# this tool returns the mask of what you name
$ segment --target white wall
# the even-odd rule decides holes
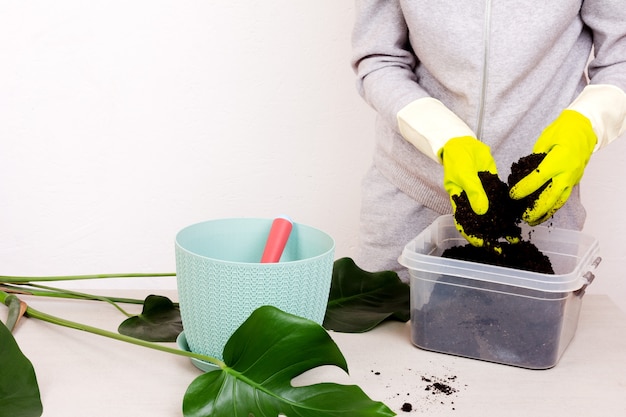
[[[54,1],[0,2],[0,274],[47,275],[116,272],[174,272],[173,240],[177,231],[189,224],[216,217],[268,217],[287,212],[297,221],[319,227],[336,237],[337,257],[353,256],[357,238],[360,179],[371,160],[373,113],[358,97],[349,65],[353,2],[332,0],[255,2],[249,1],[102,1],[58,0]],[[625,151],[624,142],[593,159],[585,181],[591,190],[585,194],[589,209],[588,232],[600,237],[605,260],[591,291],[609,293],[626,311],[626,285],[621,282],[621,266],[626,256],[619,237],[625,228],[617,203],[624,203],[624,187],[617,175]],[[172,278],[127,283],[118,280],[73,286],[140,286],[173,287]]]
[[[589,292],[608,294],[620,307],[624,311],[626,311],[626,274],[625,270],[626,262],[626,197],[626,137],[622,137],[609,146],[597,152],[591,159],[585,173],[582,183],[582,196],[587,212],[587,220],[583,231],[597,238],[600,245],[600,255],[603,259],[598,268],[594,282],[589,288]]]
[[[358,216],[359,181],[370,160],[372,138],[370,110],[355,93],[354,78],[349,65],[352,4],[335,0],[254,2],[248,1],[115,1],[91,2],[64,0],[52,2],[2,2],[0,9],[0,231],[0,262],[3,274],[79,274],[97,272],[174,271],[173,244],[176,231],[189,224],[217,217],[269,217],[286,212],[297,221],[321,228],[336,238],[338,256],[350,256],[355,245]]]

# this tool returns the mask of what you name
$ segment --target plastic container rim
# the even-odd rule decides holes
[[[593,241],[580,257],[579,261],[571,272],[564,274],[547,274],[493,265],[435,256],[416,252],[414,248],[417,241],[434,226],[440,222],[453,222],[452,215],[441,215],[426,229],[408,243],[399,257],[398,262],[408,269],[413,279],[413,271],[443,274],[456,277],[541,291],[552,292],[561,292],[576,291],[589,282],[584,276],[587,271],[596,267],[600,259],[597,255],[599,251],[599,242],[591,236],[578,231],[558,228],[549,228],[556,231],[570,233],[588,238]],[[548,229],[548,227],[539,225],[531,229]]]

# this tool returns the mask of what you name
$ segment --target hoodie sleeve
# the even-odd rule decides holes
[[[626,91],[626,5],[623,0],[585,0],[581,10],[582,21],[588,26],[592,33],[594,46],[594,56],[589,64],[588,71],[591,84],[610,84],[619,87],[622,91]]]
[[[626,8],[621,0],[586,0],[581,10],[581,16],[584,22],[591,31],[594,45],[593,56],[588,67],[588,72],[590,83],[568,108],[582,113],[590,120],[598,139],[596,150],[602,148],[626,132]]]
[[[418,61],[409,45],[408,30],[398,0],[356,0],[356,14],[352,37],[352,66],[357,76],[357,90],[364,100],[380,114],[394,129],[398,130],[396,118],[399,111],[411,102],[429,95],[419,86],[414,72]]]

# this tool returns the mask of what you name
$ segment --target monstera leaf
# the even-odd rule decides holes
[[[140,315],[129,318],[120,324],[117,331],[121,334],[153,342],[174,342],[182,330],[182,323],[179,308],[175,306],[169,298],[163,296],[153,295],[149,295],[144,301],[143,309]]]
[[[36,376],[31,362],[23,355],[11,333],[1,321],[0,323],[0,417],[38,417],[42,415],[43,410]]]
[[[368,272],[361,269],[349,258],[341,258],[334,262],[332,281],[329,300],[324,321],[324,328],[331,330],[349,333],[364,332],[370,330],[385,320],[391,319],[406,322],[410,317],[410,298],[409,285],[402,282],[394,271]]]
[[[324,365],[334,365],[347,372],[346,361],[336,345],[324,329],[315,322],[286,313],[274,307],[265,306],[258,309],[239,327],[226,344],[223,354],[226,366],[222,369],[203,374],[193,381],[186,392],[183,403],[184,417],[238,417],[261,416],[314,417],[379,417],[396,415],[383,404],[372,400],[357,386],[326,383],[297,387],[291,385],[292,379],[308,370]]]

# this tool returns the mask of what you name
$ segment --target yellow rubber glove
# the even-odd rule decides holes
[[[532,226],[542,223],[549,218],[564,205],[571,194],[573,187],[580,182],[588,162],[597,142],[597,138],[590,121],[584,116],[575,110],[564,110],[559,117],[544,130],[537,140],[533,148],[533,153],[545,153],[546,156],[537,168],[511,188],[510,195],[512,199],[521,199],[533,193],[549,181],[551,181],[545,190],[541,192],[534,205],[525,211],[522,217],[525,222]]]
[[[464,136],[448,140],[439,152],[444,170],[444,187],[450,196],[453,212],[457,212],[453,196],[458,196],[465,191],[473,211],[479,215],[485,214],[489,207],[489,201],[477,172],[486,171],[497,175],[496,163],[491,154],[489,146],[470,136]],[[455,220],[456,226],[460,233],[474,246],[483,246],[483,239],[465,233],[462,226]]]

